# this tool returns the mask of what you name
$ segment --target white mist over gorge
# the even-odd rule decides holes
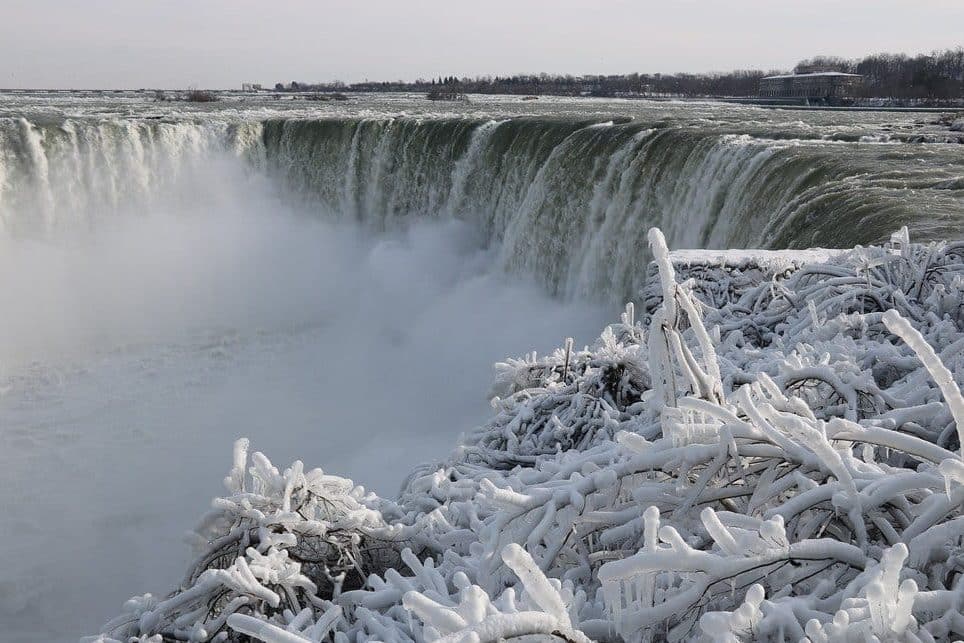
[[[791,112],[722,104],[560,99],[473,98],[473,102],[432,105],[414,96],[373,96],[314,106],[228,95],[214,105],[164,104],[132,91],[113,95],[20,93],[0,101],[0,537],[0,619],[10,640],[168,641],[491,640],[536,634],[567,640],[841,640],[870,633],[882,640],[927,641],[964,636],[957,567],[962,532],[960,422],[964,421],[964,148],[962,135],[924,112]]]

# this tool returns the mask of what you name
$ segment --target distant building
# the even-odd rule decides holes
[[[262,84],[246,83],[242,83],[242,91],[247,92],[262,91]]]
[[[759,91],[759,97],[778,98],[836,99],[852,97],[862,81],[862,75],[837,72],[815,72],[811,73],[781,75],[765,77],[760,80]]]

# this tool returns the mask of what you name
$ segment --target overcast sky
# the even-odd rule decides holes
[[[853,57],[880,51],[922,52],[964,44],[964,0],[730,0],[726,1],[664,0],[493,0],[485,2],[447,0],[0,0],[0,87],[178,88],[191,86],[232,89],[244,82],[413,79],[420,77],[548,72],[595,73],[724,71],[735,68],[790,68],[800,59],[821,53]]]

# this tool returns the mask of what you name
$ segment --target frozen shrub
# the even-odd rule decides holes
[[[280,474],[260,453],[248,458],[246,441],[239,441],[226,495],[199,529],[199,555],[180,588],[163,600],[147,596],[132,599],[99,639],[290,642],[379,640],[384,641],[608,640],[809,641],[937,641],[963,637],[964,469],[961,452],[964,417],[964,253],[959,245],[913,245],[902,230],[884,247],[798,255],[793,261],[771,255],[726,262],[693,261],[693,253],[671,254],[655,229],[650,235],[655,264],[642,321],[632,307],[589,349],[567,345],[544,358],[534,354],[497,365],[492,420],[470,433],[443,466],[415,468],[397,501],[376,498],[342,479],[295,465]]]

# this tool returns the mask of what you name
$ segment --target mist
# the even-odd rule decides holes
[[[392,497],[413,465],[442,458],[456,445],[460,433],[484,421],[490,411],[486,397],[494,361],[534,349],[548,351],[574,335],[578,343],[590,343],[613,313],[601,306],[554,301],[522,278],[508,279],[496,266],[496,248],[487,248],[466,223],[425,221],[379,236],[357,226],[334,223],[331,213],[296,211],[259,175],[222,161],[196,171],[155,198],[118,205],[110,211],[64,213],[85,225],[62,224],[46,235],[4,235],[0,243],[0,424],[7,444],[0,457],[5,474],[0,500],[6,511],[0,534],[7,545],[0,553],[0,620],[14,641],[72,640],[97,630],[132,595],[150,591],[160,595],[176,585],[191,553],[181,537],[203,514],[230,465],[232,442],[243,435],[278,463],[300,459]]]

